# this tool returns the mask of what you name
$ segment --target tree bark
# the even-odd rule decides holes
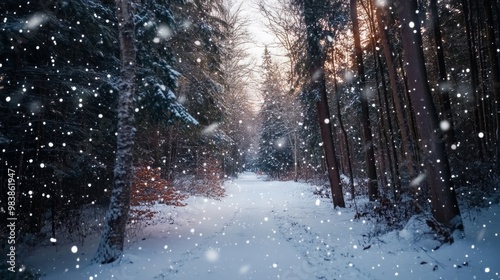
[[[130,191],[133,178],[133,148],[135,135],[133,106],[136,60],[135,31],[133,13],[130,1],[124,0],[116,0],[116,12],[118,23],[121,61],[118,108],[117,146],[114,173],[114,184],[109,207],[102,235],[93,263],[105,264],[120,260],[123,253],[123,249],[127,219],[130,206]]]
[[[320,21],[317,17],[318,12],[314,9],[318,7],[314,0],[306,0],[303,2],[304,16],[304,20],[306,25],[307,39],[307,49],[309,61],[310,89],[313,94],[317,95],[317,100],[316,104],[318,112],[318,122],[320,127],[326,161],[326,166],[332,194],[333,203],[334,207],[345,207],[339,171],[333,139],[331,123],[326,90],[324,64],[324,55],[320,45],[321,31]]]
[[[359,27],[357,16],[357,0],[351,0],[350,3],[351,18],[353,26],[354,47],[355,59],[359,82],[358,87],[361,97],[360,99],[361,103],[363,135],[363,148],[365,155],[368,179],[368,192],[369,200],[373,201],[379,196],[378,189],[377,177],[374,153],[374,147],[369,113],[368,96],[365,91],[365,85],[366,81],[360,40]]]
[[[483,50],[488,48],[484,46],[485,29],[484,24],[484,19],[481,13],[481,3],[478,1],[470,1],[471,11],[474,11],[477,19],[477,23],[475,29],[475,38],[476,46],[478,57],[476,58],[479,63],[479,77],[480,91],[482,94],[481,98],[482,112],[482,122],[483,128],[482,132],[485,134],[483,138],[486,144],[487,149],[490,155],[492,150],[489,150],[492,144],[493,138],[492,140],[491,115],[488,113],[491,112],[491,99],[487,93],[488,91],[488,78],[486,66],[487,65],[485,55]]]
[[[461,0],[462,10],[464,20],[467,42],[470,68],[471,90],[474,100],[475,105],[474,116],[474,121],[475,133],[474,137],[478,151],[478,156],[481,160],[485,158],[485,150],[486,150],[484,138],[477,137],[478,133],[485,131],[482,111],[483,111],[481,99],[481,93],[479,83],[478,64],[477,66],[476,55],[477,57],[474,31],[474,23],[469,0]]]
[[[399,165],[397,153],[397,145],[395,139],[395,133],[392,124],[390,113],[389,103],[387,90],[386,83],[382,66],[382,61],[380,57],[374,47],[373,54],[374,52],[374,60],[377,60],[381,76],[381,80],[383,92],[383,94],[380,93],[380,89],[378,92],[379,97],[380,115],[381,124],[384,135],[388,144],[387,153],[388,163],[390,167],[393,195],[395,201],[399,200],[401,191],[401,186],[399,169]],[[376,79],[378,79],[376,74],[375,73]],[[384,123],[387,122],[387,125]]]
[[[451,174],[445,146],[441,139],[439,122],[437,112],[433,102],[428,82],[422,46],[422,39],[420,31],[420,24],[415,11],[417,11],[417,4],[416,0],[397,0],[398,5],[397,9],[401,21],[403,45],[408,78],[409,93],[416,122],[422,148],[427,180],[428,179],[431,196],[431,203],[434,218],[451,231],[455,229],[463,229],[463,225],[453,185],[451,181]]]
[[[490,0],[482,0],[484,14],[485,18],[486,26],[487,44],[490,61],[491,73],[490,77],[493,87],[493,93],[495,104],[493,107],[494,111],[494,115],[496,126],[494,130],[496,131],[494,136],[496,145],[496,160],[498,165],[500,165],[500,106],[500,66],[497,54],[497,48],[493,17],[492,10],[492,6]]]
[[[434,41],[436,49],[439,79],[438,84],[441,95],[440,96],[441,101],[442,105],[442,117],[443,121],[447,121],[449,124],[449,129],[444,131],[445,140],[448,147],[451,147],[456,141],[454,129],[454,125],[453,118],[450,101],[450,86],[447,80],[447,73],[446,68],[444,51],[440,27],[439,16],[437,4],[437,0],[430,0],[431,23],[432,25]]]
[[[404,91],[404,87],[398,78],[397,68],[397,64],[395,63],[393,55],[394,51],[392,46],[389,42],[386,26],[387,23],[385,15],[385,8],[375,4],[376,8],[376,14],[380,38],[383,46],[384,57],[387,64],[389,78],[397,120],[401,136],[404,158],[410,178],[415,178],[416,176],[414,155],[415,153],[411,139],[411,134],[409,124],[404,111],[404,107],[402,95]]]
[[[298,157],[298,144],[297,131],[293,130],[294,138],[293,146],[294,152],[294,181],[297,182],[298,182],[298,162],[299,164]]]
[[[346,157],[349,175],[349,180],[351,195],[351,199],[355,199],[356,193],[355,195],[354,177],[353,173],[352,160],[350,144],[348,138],[347,132],[345,128],[341,112],[340,106],[340,92],[338,86],[337,77],[335,71],[333,72],[334,78],[334,85],[336,105],[336,111],[340,129],[342,134],[345,145],[346,153]],[[335,59],[335,51],[332,56],[331,62],[334,69],[336,64]]]

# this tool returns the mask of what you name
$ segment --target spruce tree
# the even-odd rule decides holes
[[[263,79],[261,92],[264,99],[264,102],[259,114],[262,124],[259,143],[258,160],[260,169],[273,177],[279,177],[281,173],[288,171],[293,167],[293,158],[292,149],[290,141],[290,133],[285,123],[285,115],[280,107],[283,100],[283,96],[286,92],[282,86],[282,80],[277,66],[272,60],[269,52],[266,46],[264,51],[263,62]]]

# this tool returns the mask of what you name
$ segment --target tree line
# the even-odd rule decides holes
[[[243,169],[252,136],[252,127],[245,121],[254,117],[246,94],[245,77],[251,65],[238,62],[246,57],[244,20],[239,6],[227,1],[162,1],[154,0],[132,1],[106,1],[88,0],[64,1],[8,1],[1,3],[0,64],[0,134],[2,179],[9,169],[15,170],[17,184],[15,194],[19,239],[26,240],[47,234],[54,238],[64,235],[72,237],[83,226],[84,207],[110,205],[111,215],[106,218],[105,242],[112,245],[99,251],[95,260],[104,263],[116,260],[123,245],[124,229],[127,218],[134,175],[153,174],[160,180],[172,188],[178,180],[188,180],[204,182],[234,176]],[[2,192],[0,199],[6,205],[7,193]],[[143,193],[156,191],[144,185]],[[2,180],[2,190],[7,187],[7,180]],[[169,189],[167,193],[178,195]]]
[[[264,53],[262,94],[265,98],[259,116],[262,122],[259,155],[259,167],[275,177],[302,179],[325,178],[334,207],[345,207],[344,194],[349,191],[351,197],[365,195],[378,207],[394,213],[401,209],[410,209],[408,215],[425,212],[432,213],[431,223],[445,236],[463,228],[457,195],[469,206],[485,205],[485,198],[498,188],[499,134],[498,48],[500,29],[498,22],[500,12],[497,1],[406,1],[353,0],[349,1],[311,0],[281,0],[273,5],[261,0],[259,7],[266,19],[268,28],[277,38],[275,46],[270,46]],[[272,59],[272,50],[286,59]]]

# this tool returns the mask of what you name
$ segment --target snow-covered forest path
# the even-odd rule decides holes
[[[415,218],[403,229],[376,236],[372,233],[385,227],[381,224],[375,224],[369,220],[354,220],[355,212],[353,208],[333,209],[330,198],[320,198],[313,194],[315,187],[304,183],[273,181],[267,181],[253,173],[243,173],[236,180],[225,182],[226,197],[218,200],[190,196],[185,207],[157,205],[158,213],[153,224],[138,232],[126,244],[123,258],[119,264],[103,265],[90,265],[89,261],[96,252],[97,237],[87,239],[84,244],[61,240],[57,246],[41,247],[26,259],[28,266],[37,269],[42,275],[42,279],[87,279],[91,280],[106,279],[171,279],[202,280],[268,279],[500,279],[498,261],[500,257],[500,223],[498,219],[500,205],[494,204],[489,208],[476,213],[470,212],[464,217],[466,238],[456,240],[453,245],[445,244],[436,249],[440,244],[432,238],[423,218]]]
[[[318,278],[333,279],[333,275],[341,276],[335,244],[339,242],[349,242],[353,240],[332,240],[339,235],[317,232],[318,224],[330,224],[331,232],[338,231],[348,232],[349,228],[345,223],[334,224],[332,220],[322,218],[318,206],[325,202],[312,197],[312,187],[289,182],[264,181],[252,173],[244,173],[236,180],[227,184],[227,196],[222,201],[208,204],[199,201],[196,206],[200,214],[193,218],[191,227],[175,233],[180,238],[191,235],[191,244],[183,243],[187,248],[178,249],[186,251],[179,257],[169,258],[171,268],[164,272],[164,279],[306,279],[310,279],[318,271],[322,271]],[[172,251],[176,250],[181,244],[172,244]]]

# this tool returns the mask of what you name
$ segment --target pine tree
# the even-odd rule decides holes
[[[137,39],[137,94],[136,98],[140,113],[137,115],[141,118],[147,117],[150,121],[159,122],[165,124],[180,121],[197,125],[198,121],[188,113],[185,107],[179,103],[175,94],[177,87],[177,81],[181,74],[174,68],[175,58],[171,44],[171,39],[179,33],[178,29],[182,27],[177,23],[170,5],[161,5],[154,1],[147,1],[137,7],[138,12],[135,20]]]
[[[293,155],[290,137],[290,132],[285,123],[286,114],[282,111],[281,105],[284,101],[284,95],[286,92],[282,84],[282,80],[277,66],[272,60],[269,52],[266,46],[264,51],[263,60],[263,79],[261,92],[264,99],[264,102],[260,111],[259,116],[262,122],[261,129],[258,154],[259,158],[258,160],[260,169],[274,177],[279,178],[281,174],[290,170],[293,165]]]
[[[0,78],[2,97],[0,101],[0,136],[6,151],[1,156],[3,160],[9,163],[19,177],[19,214],[26,217],[20,225],[22,232],[39,232],[44,225],[45,215],[50,208],[54,235],[57,222],[70,218],[69,211],[91,202],[102,203],[105,198],[104,192],[112,173],[113,152],[114,116],[111,112],[116,98],[107,92],[115,90],[114,78],[118,75],[116,68],[117,48],[115,43],[116,31],[112,28],[114,13],[108,4],[97,1],[85,1],[75,0],[62,5],[40,1],[34,2],[4,1],[0,7],[0,14],[3,19],[0,23],[0,45],[1,69]]]

